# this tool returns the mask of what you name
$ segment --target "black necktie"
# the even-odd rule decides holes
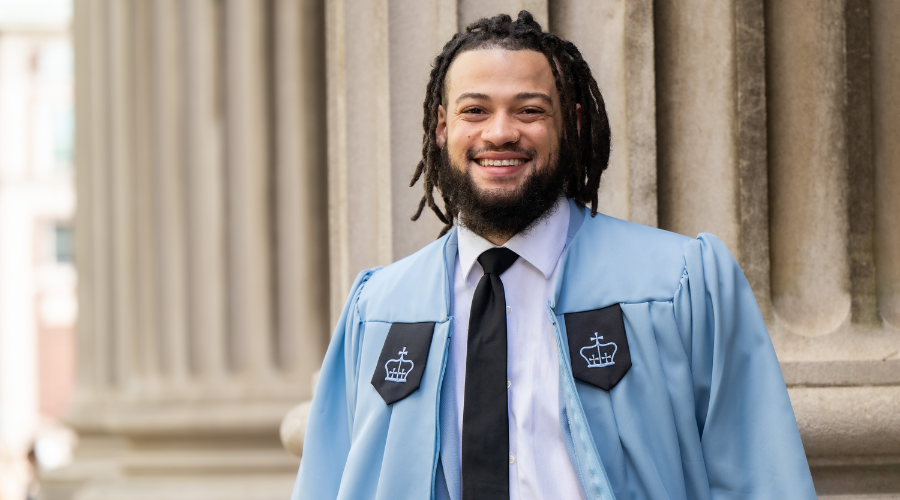
[[[505,292],[500,276],[519,258],[516,253],[506,248],[493,248],[482,253],[477,260],[485,271],[474,292],[470,314],[467,350],[462,437],[462,470],[463,500],[509,500],[509,432],[507,386],[507,336]]]

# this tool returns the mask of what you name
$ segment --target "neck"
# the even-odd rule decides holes
[[[501,246],[511,239],[515,235],[481,235],[488,241],[497,246]]]
[[[459,215],[460,222],[473,232],[477,234],[491,243],[497,246],[501,246],[511,239],[516,234],[515,232],[509,233],[505,233],[490,231],[486,231],[485,228],[480,225],[471,225],[466,223],[464,214]]]

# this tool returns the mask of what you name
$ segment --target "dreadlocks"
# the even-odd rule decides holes
[[[505,14],[479,20],[469,25],[463,33],[457,33],[443,48],[442,53],[435,58],[427,87],[424,104],[422,160],[418,163],[410,184],[411,188],[424,174],[424,194],[412,219],[418,220],[426,204],[445,225],[441,236],[454,227],[457,211],[457,202],[445,188],[446,184],[441,171],[440,148],[436,144],[437,109],[444,99],[446,74],[456,56],[466,51],[495,48],[510,50],[531,50],[542,53],[547,59],[553,74],[563,113],[564,134],[561,147],[566,150],[569,163],[564,186],[566,195],[585,207],[590,203],[592,216],[597,214],[598,192],[601,175],[608,165],[611,142],[610,129],[603,98],[587,64],[574,44],[549,33],[544,33],[529,11],[522,10],[515,21]],[[576,104],[580,104],[582,111],[582,134],[578,132]],[[434,200],[434,190],[440,191],[444,206],[443,212]]]

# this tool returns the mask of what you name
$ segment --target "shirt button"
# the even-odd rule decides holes
[[[509,315],[511,314],[511,306],[506,306],[506,314]]]
[[[514,454],[510,454],[509,457],[509,464],[515,464],[516,460],[516,458]]]
[[[509,379],[507,382],[507,388],[510,388],[511,386],[511,382]]]

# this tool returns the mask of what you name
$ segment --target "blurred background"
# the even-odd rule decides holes
[[[900,29],[900,2],[891,0],[155,0],[0,0],[0,499],[288,499],[298,464],[307,405],[331,329],[357,272],[402,258],[436,238],[442,224],[426,214],[418,224],[409,220],[422,191],[407,184],[420,154],[422,103],[431,61],[451,35],[482,16],[529,9],[544,27],[575,42],[591,66],[606,100],[615,139],[612,160],[600,190],[601,212],[692,236],[704,230],[720,236],[739,260],[753,288],[778,353],[820,498],[900,499]]]
[[[70,36],[71,4],[67,1],[0,1],[0,499],[23,499],[29,486],[33,489],[35,463],[48,470],[69,464],[76,435],[60,422],[72,398],[74,383],[76,299],[76,277],[74,263],[73,219],[75,206],[73,143],[74,137],[73,58]]]

